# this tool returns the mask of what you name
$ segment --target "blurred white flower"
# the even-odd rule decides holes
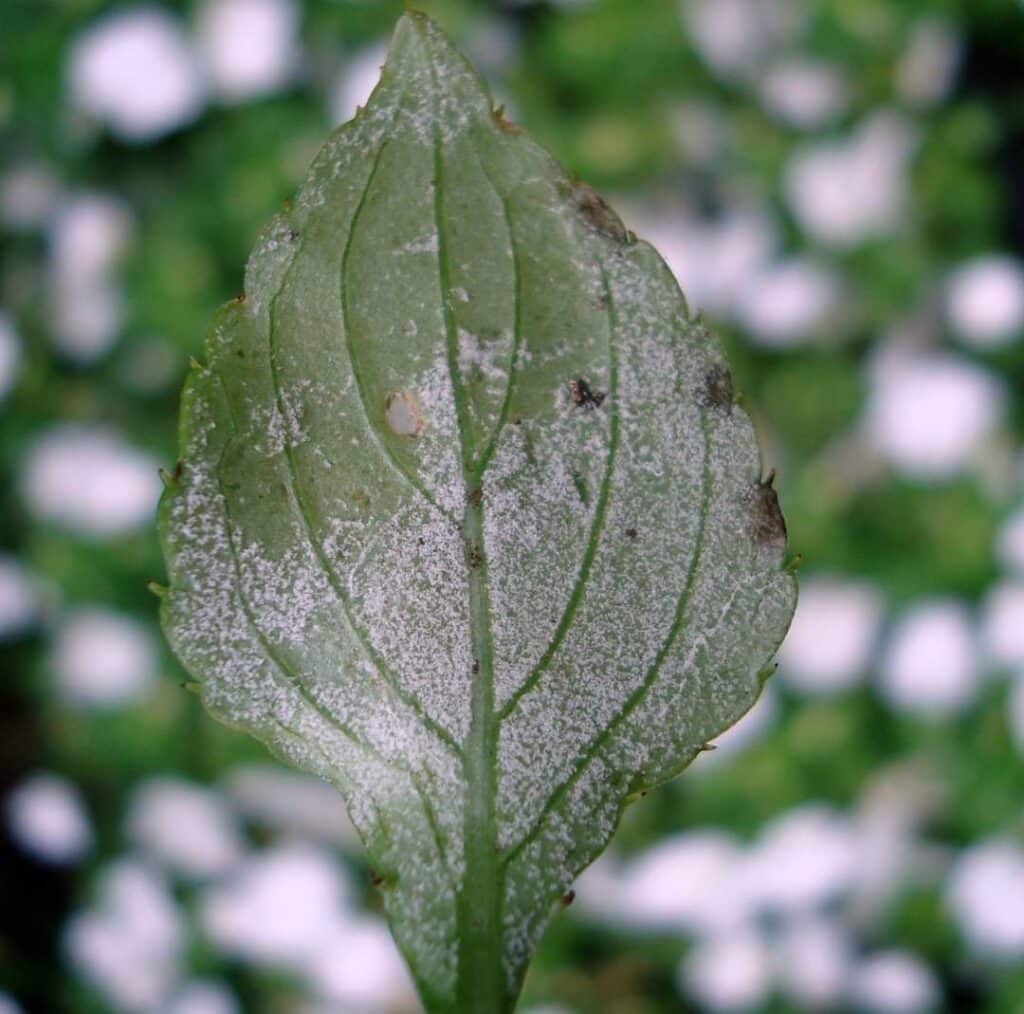
[[[114,268],[126,249],[131,233],[131,219],[127,208],[122,202],[105,195],[92,193],[78,195],[64,203],[53,221],[50,234],[51,254],[50,269],[53,298],[54,334],[57,346],[65,355],[79,363],[91,363],[109,351],[118,336],[123,316],[123,297],[114,275]]]
[[[930,106],[945,98],[953,84],[961,53],[961,40],[951,25],[936,18],[927,17],[918,21],[911,30],[907,48],[898,65],[896,77],[896,87],[903,100],[914,106]]]
[[[859,961],[853,971],[850,989],[850,999],[856,1008],[878,1014],[924,1014],[937,1006],[940,998],[939,986],[932,972],[921,960],[906,952],[893,949],[876,953]]]
[[[385,924],[376,918],[361,917],[337,923],[330,935],[324,938],[308,964],[307,974],[315,991],[323,998],[341,1006],[343,1010],[358,1011],[363,1014],[390,1014],[397,1009],[409,1010],[418,1009],[414,988],[403,961]]]
[[[71,961],[81,975],[103,993],[112,1007],[127,1014],[148,1014],[166,1000],[180,974],[180,960],[185,941],[185,930],[181,915],[163,880],[143,865],[129,860],[121,860],[107,868],[102,878],[98,897],[92,906],[72,916],[65,928],[65,946]]]
[[[732,210],[716,220],[700,221],[680,215],[661,215],[651,212],[630,216],[628,223],[638,234],[655,246],[673,272],[687,300],[691,313],[704,312],[720,319],[727,319],[733,314],[754,280],[767,268],[776,248],[778,239],[775,221],[766,209],[747,207]]]
[[[206,0],[197,15],[195,31],[197,49],[209,78],[221,99],[227,102],[236,102],[274,92],[287,85],[298,67],[301,55],[298,43],[299,10],[293,0]]]
[[[101,608],[81,608],[67,615],[61,622],[56,632],[50,662],[61,697],[73,704],[99,708],[122,706],[138,699],[153,682],[157,669],[157,651],[154,637],[147,627],[132,618]]]
[[[1024,508],[1017,511],[1003,523],[1000,529],[997,539],[996,554],[1000,562],[1007,570],[1024,577]]]
[[[345,805],[336,788],[319,778],[265,764],[250,764],[233,768],[223,783],[223,788],[236,808],[245,818],[277,831],[315,839],[349,848],[360,848],[358,836],[348,816]]]
[[[872,656],[882,616],[882,600],[877,590],[865,582],[825,576],[811,576],[801,582],[801,592],[792,624],[779,653],[780,675],[788,685],[805,693],[829,693],[847,689],[861,681]]]
[[[1024,756],[1024,675],[1019,675],[1012,683],[1007,701],[1008,711],[1008,724],[1019,752]]]
[[[1001,421],[1005,405],[1005,393],[1000,380],[991,373],[965,360],[946,355],[902,357],[889,356],[874,373],[864,419],[867,434],[879,451],[894,468],[912,478],[930,480],[949,478],[961,470]]]
[[[948,904],[967,943],[982,956],[999,960],[1018,961],[1024,954],[1024,849],[1009,841],[990,839],[972,845],[961,853],[949,876],[946,895]]]
[[[284,964],[301,967],[315,956],[325,940],[333,934],[344,919],[349,887],[337,863],[324,851],[305,844],[279,846],[248,858],[224,881],[207,888],[201,904],[201,922],[208,936],[225,953],[258,963]]]
[[[788,811],[765,826],[756,842],[744,858],[743,878],[747,893],[756,907],[766,911],[789,912],[809,911],[847,893],[856,883],[859,862],[857,835],[848,818],[823,805],[810,803]]]
[[[136,790],[127,819],[127,833],[130,840],[150,857],[173,873],[199,878],[225,873],[239,862],[244,852],[244,844],[238,828],[222,797],[215,792],[179,779],[160,777],[143,781]]]
[[[983,642],[987,656],[996,666],[1017,667],[1024,666],[1024,581],[1002,580],[989,589],[983,604]]]
[[[205,91],[200,68],[177,19],[159,7],[140,6],[111,13],[94,22],[72,43],[69,59],[69,79],[71,103],[105,124],[123,141],[138,143],[156,139],[194,120],[203,109]]]
[[[185,984],[160,1011],[160,1014],[239,1014],[240,1008],[236,997],[225,984],[210,980],[194,980]]]
[[[0,178],[0,220],[10,228],[25,231],[44,228],[57,205],[59,189],[57,182],[49,170],[44,167],[31,165],[13,169]]]
[[[846,140],[821,142],[798,149],[786,170],[784,185],[788,202],[797,220],[812,239],[837,246],[851,246],[870,238],[888,234],[900,224],[906,194],[906,166],[914,144],[914,132],[906,122],[892,112],[882,111],[874,114]]]
[[[784,923],[774,947],[776,974],[782,993],[800,1009],[827,1010],[839,1007],[847,986],[851,965],[851,942],[835,923],[818,916],[798,918]]]
[[[22,351],[22,345],[20,337],[16,331],[12,320],[7,313],[0,311],[0,402],[4,399],[15,383],[20,366]]]
[[[745,1011],[757,1007],[767,999],[772,987],[772,963],[769,948],[760,934],[748,927],[734,932],[713,937],[697,943],[684,959],[679,971],[680,990],[688,994],[704,1007],[715,1012]]]
[[[639,929],[657,931],[678,930],[688,933],[705,934],[733,929],[743,924],[752,913],[739,878],[742,849],[731,836],[718,830],[697,830],[673,836],[657,844],[630,861],[617,879],[617,887],[608,915],[619,923]]]
[[[799,129],[809,129],[821,126],[838,116],[845,110],[848,100],[848,89],[844,78],[838,70],[824,63],[801,59],[787,59],[768,68],[759,82],[760,99],[766,110],[782,122]]]
[[[962,710],[973,702],[978,692],[977,645],[970,612],[963,603],[950,600],[934,600],[918,604],[902,616],[891,635],[879,669],[879,689],[886,701],[896,709],[932,718],[949,716]]]
[[[1019,337],[1024,327],[1024,268],[1015,258],[995,254],[972,259],[952,273],[947,281],[946,304],[950,327],[968,345],[979,348],[1000,347]]]
[[[22,490],[28,507],[40,520],[57,521],[84,534],[102,537],[118,535],[153,519],[161,490],[157,461],[125,443],[119,435],[105,430],[84,428],[73,424],[56,425],[44,432],[29,450],[22,474]]]
[[[74,786],[64,778],[48,773],[39,773],[30,776],[18,784],[7,796],[5,807],[8,828],[12,838],[22,850],[42,862],[63,865],[74,863],[90,850],[93,840],[92,829],[81,798]]]
[[[840,283],[836,273],[818,262],[805,258],[794,258],[776,263],[754,277],[741,296],[738,311],[738,319],[748,330],[756,343],[770,347],[787,348],[800,344],[816,332],[834,310],[840,294]]]
[[[0,642],[12,639],[20,635],[36,621],[39,611],[39,598],[33,578],[15,558],[0,554]]]
[[[758,65],[794,39],[801,28],[804,20],[800,7],[789,0],[682,0],[681,8],[684,24],[699,54],[709,67],[724,78],[745,78],[750,76]]]
[[[23,1014],[23,1009],[10,994],[0,989],[0,1014]]]
[[[379,78],[381,69],[387,54],[386,42],[381,41],[370,45],[351,55],[339,71],[331,93],[329,114],[333,125],[346,122],[355,116],[357,108],[365,105]]]

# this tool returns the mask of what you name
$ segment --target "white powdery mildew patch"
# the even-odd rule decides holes
[[[380,656],[388,661],[403,685],[431,718],[449,730],[461,742],[469,725],[469,692],[472,661],[469,637],[467,576],[462,542],[456,528],[434,514],[419,525],[411,524],[409,516],[397,515],[380,528],[374,540],[366,545],[362,557],[352,568],[348,576],[354,610]]]
[[[687,333],[671,278],[661,268],[651,282],[641,267],[653,268],[642,248],[607,260],[616,331],[619,386],[602,409],[617,412],[619,434],[609,491],[591,568],[568,633],[533,690],[524,695],[503,729],[500,751],[500,791],[503,845],[514,844],[533,823],[546,797],[588,758],[587,749],[638,705],[632,695],[644,693],[681,631],[680,611],[691,610],[696,630],[705,618],[704,600],[721,601],[688,578],[689,565],[703,542],[701,514],[709,508],[705,500],[705,454],[700,405],[711,357],[701,353],[701,337],[681,338]],[[712,507],[707,529],[721,527]]]

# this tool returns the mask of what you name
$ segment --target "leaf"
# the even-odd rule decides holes
[[[609,840],[627,800],[682,770],[710,739],[750,708],[794,609],[795,581],[782,567],[786,537],[775,494],[762,480],[757,444],[716,342],[689,314],[676,283],[654,250],[632,236],[594,190],[570,181],[549,155],[492,109],[485,86],[430,20],[408,13],[398,25],[380,83],[365,110],[334,134],[315,161],[294,205],[263,232],[248,266],[244,296],[222,308],[182,397],[181,464],[162,500],[161,524],[171,583],[161,605],[166,632],[215,716],[260,738],[281,756],[332,781],[343,794],[379,877],[391,925],[429,1010],[494,1012],[511,1009],[535,943],[557,900]]]

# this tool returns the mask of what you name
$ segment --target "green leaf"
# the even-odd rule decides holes
[[[795,581],[783,568],[785,529],[770,482],[764,484],[751,422],[733,400],[730,376],[717,343],[690,314],[672,276],[653,249],[633,237],[592,189],[570,181],[550,156],[493,110],[485,86],[430,20],[412,13],[400,20],[380,83],[366,109],[326,143],[291,209],[268,225],[248,265],[245,295],[222,309],[182,396],[181,463],[163,498],[161,524],[171,583],[161,605],[166,631],[215,717],[255,734],[281,756],[337,784],[378,873],[393,931],[429,1010],[493,1012],[511,1009],[537,938],[561,895],[607,843],[629,798],[681,771],[706,742],[750,708],[795,606]]]

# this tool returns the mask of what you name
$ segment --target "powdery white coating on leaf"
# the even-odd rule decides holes
[[[678,773],[708,741],[750,708],[792,613],[796,583],[782,568],[786,534],[773,489],[764,482],[750,419],[735,404],[717,342],[691,319],[673,278],[653,249],[635,240],[591,189],[571,182],[544,151],[495,115],[480,80],[427,19],[408,14],[399,24],[380,84],[363,112],[327,142],[290,211],[266,227],[248,266],[245,296],[222,309],[183,397],[182,464],[162,503],[162,528],[172,584],[163,606],[167,633],[217,717],[253,732],[284,758],[336,784],[368,849],[396,936],[428,1009],[450,1009],[478,970],[511,1003],[551,906],[609,840],[628,796]],[[473,937],[498,941],[494,967],[470,968]]]

